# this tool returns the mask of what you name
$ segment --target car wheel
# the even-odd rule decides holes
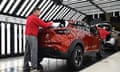
[[[75,47],[70,57],[67,61],[68,66],[74,70],[80,70],[82,66],[83,62],[83,52],[80,45],[79,45],[75,46]]]
[[[99,48],[99,50],[96,54],[96,57],[99,59],[105,58],[106,56],[106,51],[104,49],[104,44],[102,42]]]

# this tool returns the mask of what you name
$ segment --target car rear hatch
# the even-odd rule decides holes
[[[40,30],[39,39],[39,46],[42,47],[46,47],[49,48],[47,47],[52,48],[63,49],[68,48],[69,45],[71,41],[70,42],[71,38],[70,40],[71,36],[71,31],[69,26],[67,24],[65,27],[61,27],[53,28],[46,29],[42,30],[44,29]]]

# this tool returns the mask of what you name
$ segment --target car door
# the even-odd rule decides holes
[[[89,31],[91,32],[91,36],[92,42],[91,40],[92,46],[90,47],[94,50],[98,49],[100,45],[101,41],[101,39],[98,31],[96,27],[94,27],[90,28],[94,30]]]
[[[84,23],[77,23],[76,26],[77,32],[78,30],[77,34],[78,38],[83,42],[85,50],[86,49],[87,50],[89,46],[88,47],[89,42],[88,44],[88,38],[87,40],[88,37],[85,30],[85,26]]]
[[[84,31],[85,35],[85,41],[86,41],[88,45],[89,46],[85,49],[89,51],[94,49],[91,47],[93,46],[94,42],[93,44],[94,40],[93,42],[94,38],[92,33],[91,35],[90,28],[89,24],[85,23],[84,24],[84,29],[85,33]]]
[[[90,26],[86,23],[81,23],[80,28],[81,34],[80,32],[80,37],[82,37],[82,41],[84,42],[84,46],[86,51],[91,50],[92,50],[91,47],[93,43],[91,43],[92,39],[93,39],[90,32]]]

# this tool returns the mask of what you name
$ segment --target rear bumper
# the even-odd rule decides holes
[[[42,55],[42,57],[55,58],[65,59],[68,58],[68,54],[66,53],[64,53],[57,49],[53,48],[41,47],[39,47],[39,51],[38,51],[40,58]]]

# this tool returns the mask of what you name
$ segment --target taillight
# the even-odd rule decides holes
[[[54,31],[58,34],[69,34],[70,32],[70,30],[68,29],[62,29],[58,30],[56,30]]]

